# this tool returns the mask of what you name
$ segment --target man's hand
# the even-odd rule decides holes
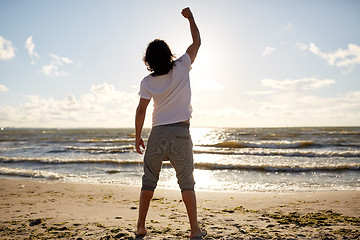
[[[140,137],[141,138],[136,138],[135,145],[137,153],[142,154],[143,154],[143,153],[140,147],[143,147],[141,148],[145,149],[145,146],[142,138]]]
[[[184,8],[181,13],[185,18],[189,18],[193,17],[192,13],[189,7],[185,8]]]

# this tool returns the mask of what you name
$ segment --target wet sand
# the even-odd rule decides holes
[[[138,207],[139,187],[107,185],[65,183],[56,181],[44,181],[17,179],[0,179],[0,239],[134,239],[134,231],[136,226]],[[316,192],[286,193],[239,193],[207,192],[197,191],[199,222],[208,232],[207,239],[360,239],[360,191]],[[151,204],[147,220],[147,226],[150,233],[143,239],[186,239],[189,234],[189,227],[185,208],[179,190],[157,189]]]

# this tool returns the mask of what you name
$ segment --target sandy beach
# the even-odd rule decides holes
[[[0,239],[134,239],[133,231],[136,225],[139,187],[89,184],[65,183],[57,181],[43,181],[16,179],[0,179],[1,208]],[[360,239],[360,191],[319,192],[277,193],[251,193],[207,192],[197,191],[199,219],[201,224],[208,232],[207,239]],[[151,205],[147,221],[149,233],[144,239],[186,239],[189,233],[189,228],[185,209],[179,190],[157,189]]]

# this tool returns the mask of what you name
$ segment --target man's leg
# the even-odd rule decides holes
[[[139,211],[137,227],[136,235],[142,235],[147,233],[147,231],[145,225],[146,218],[148,211],[151,199],[152,199],[154,192],[154,191],[145,190],[141,190],[140,196],[139,207]]]
[[[139,207],[139,211],[136,235],[142,235],[147,233],[145,226],[146,217],[149,209],[150,202],[152,198],[154,193],[154,189],[156,188],[160,173],[162,164],[164,157],[161,150],[158,145],[160,137],[160,133],[162,133],[157,130],[160,128],[153,128],[149,137],[147,146],[146,151],[144,157],[144,174],[142,178],[142,189],[140,195]]]
[[[199,228],[197,217],[197,212],[196,195],[194,191],[192,190],[186,190],[182,192],[182,197],[186,207],[189,220],[191,228],[191,231],[190,238],[199,237],[206,235],[206,231]]]

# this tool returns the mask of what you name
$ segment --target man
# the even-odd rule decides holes
[[[152,128],[144,158],[144,174],[142,180],[142,189],[140,194],[139,213],[136,233],[136,236],[144,236],[147,232],[145,225],[146,217],[152,197],[158,181],[162,163],[162,161],[170,161],[175,170],[179,185],[181,189],[183,200],[186,206],[191,229],[190,238],[200,238],[206,235],[206,231],[201,229],[198,224],[197,217],[196,196],[194,191],[194,187],[193,168],[194,170],[192,144],[191,137],[189,132],[190,120],[192,111],[191,104],[191,96],[189,76],[191,65],[194,61],[201,43],[200,34],[191,11],[188,7],[182,10],[182,14],[189,22],[193,42],[187,49],[185,54],[175,61],[170,49],[164,41],[157,39],[149,44],[144,57],[144,61],[148,69],[151,73],[142,80],[139,93],[140,97],[140,101],[136,111],[135,125],[136,131],[136,151],[142,155],[141,147],[145,149],[144,143],[141,136],[147,107],[152,97],[154,102],[154,107],[152,123]]]

